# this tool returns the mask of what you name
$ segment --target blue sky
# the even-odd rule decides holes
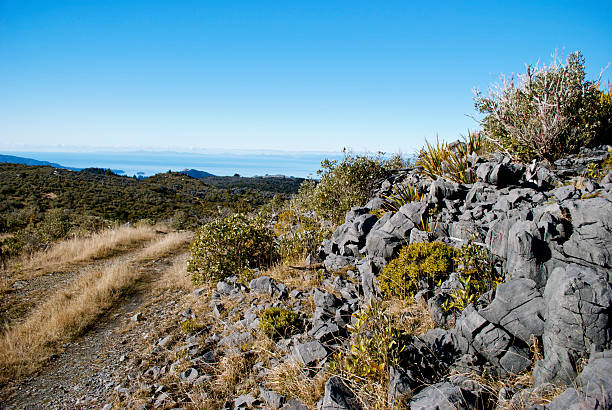
[[[590,77],[595,75],[612,60],[612,2],[558,1],[493,2],[327,1],[122,1],[0,0],[0,150],[70,150],[85,147],[167,149],[177,150],[254,149],[336,151],[348,146],[356,151],[412,152],[437,134],[449,141],[475,127],[472,88],[486,89],[502,73],[522,72],[526,62],[549,62],[552,51],[583,51]],[[612,78],[610,68],[603,77]]]

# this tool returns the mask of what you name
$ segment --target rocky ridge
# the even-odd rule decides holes
[[[377,276],[403,245],[420,242],[441,241],[456,246],[471,242],[485,246],[496,259],[498,272],[505,272],[505,281],[453,317],[441,307],[454,286],[453,279],[433,288],[424,287],[418,296],[427,302],[433,319],[439,327],[411,338],[404,351],[413,359],[407,367],[389,367],[388,403],[392,408],[401,396],[412,409],[451,408],[570,408],[603,409],[612,407],[612,334],[610,326],[612,307],[612,171],[600,179],[588,177],[589,164],[603,162],[610,154],[610,147],[598,147],[555,162],[550,166],[542,163],[518,164],[499,154],[486,159],[473,154],[468,158],[477,176],[477,183],[463,185],[440,179],[432,181],[420,175],[417,169],[400,170],[381,182],[374,198],[363,207],[353,208],[333,234],[306,262],[310,267],[301,288],[258,274],[248,283],[234,276],[219,282],[207,301],[213,323],[204,330],[192,330],[182,339],[160,339],[158,349],[151,352],[153,366],[141,368],[139,382],[147,392],[138,403],[145,408],[198,405],[197,386],[207,386],[222,357],[253,354],[252,344],[259,325],[260,312],[279,305],[298,312],[305,320],[304,332],[277,340],[272,348],[276,353],[268,362],[255,362],[247,369],[258,383],[275,368],[292,359],[309,368],[313,379],[326,370],[333,353],[347,346],[348,327],[354,320],[353,314],[379,295]],[[225,403],[223,408],[307,408],[305,403],[293,397],[285,396],[261,383],[258,392],[248,391]],[[318,398],[317,409],[355,409],[365,407],[345,382],[334,375],[325,382],[324,394]],[[415,185],[423,197],[379,218],[372,212],[381,208],[394,183]],[[501,379],[531,370],[534,383],[504,387],[494,396],[475,375],[485,373]],[[566,389],[546,405],[537,404],[536,397]],[[170,374],[176,382],[173,388],[159,382]],[[424,230],[423,220],[435,215],[435,223]],[[206,297],[205,289],[195,291],[194,300]],[[161,350],[174,352],[171,356],[160,357]]]

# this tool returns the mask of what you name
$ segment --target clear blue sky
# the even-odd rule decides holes
[[[579,1],[466,2],[356,1],[124,1],[0,0],[0,149],[93,147],[168,148],[176,150],[222,148],[338,151],[345,146],[357,151],[411,152],[438,134],[449,141],[475,127],[472,88],[484,89],[502,73],[522,72],[525,62],[548,61],[553,50],[583,51],[590,77],[612,61],[612,2]],[[610,80],[612,68],[603,76]]]

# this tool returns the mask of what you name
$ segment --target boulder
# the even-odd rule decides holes
[[[508,232],[506,255],[506,269],[508,273],[508,278],[513,279],[524,277],[534,280],[538,287],[542,287],[546,284],[547,276],[547,269],[543,264],[551,258],[551,252],[548,246],[541,238],[541,234],[535,222],[531,221],[516,221],[510,228]]]
[[[548,410],[589,410],[608,409],[612,408],[612,351],[608,350],[603,352],[594,353],[578,378],[574,387],[570,387],[560,395],[553,399],[547,407]]]
[[[499,326],[509,333],[527,343],[531,344],[532,336],[541,337],[544,329],[544,300],[536,288],[536,284],[533,280],[526,278],[520,278],[507,281],[497,286],[495,297],[490,305],[479,311],[480,315],[490,322]]]
[[[347,410],[362,409],[362,407],[352,391],[350,390],[340,378],[336,376],[332,376],[325,384],[325,392],[323,397],[316,408],[319,410]]]
[[[571,201],[566,201],[565,203],[570,215],[572,227],[572,232],[568,241],[563,244],[563,251],[567,256],[601,267],[612,268],[612,248],[611,244],[612,232],[612,201],[604,198],[595,197],[587,199]]]
[[[577,374],[576,364],[587,355],[592,347],[609,348],[612,340],[612,332],[609,324],[612,307],[612,292],[607,278],[592,269],[570,263],[566,268],[556,268],[551,274],[544,291],[545,313],[545,320],[543,339],[544,358],[538,361],[533,372],[535,385],[548,382],[565,385],[572,383]]]
[[[448,409],[463,410],[482,408],[487,408],[488,396],[483,387],[476,382],[465,378],[457,377],[452,381],[434,384],[426,387],[415,395],[410,402],[410,410]]]
[[[311,366],[316,364],[319,361],[323,359],[327,356],[327,351],[321,343],[317,341],[312,341],[305,343],[296,345],[292,347],[292,351],[294,356],[302,363],[307,366]]]
[[[402,245],[406,243],[406,239],[401,239],[390,233],[386,232],[382,230],[372,230],[366,239],[365,252],[369,257],[379,257],[388,261],[396,255]]]

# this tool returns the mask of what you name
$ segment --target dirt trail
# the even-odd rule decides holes
[[[33,309],[50,295],[62,288],[79,276],[85,274],[91,270],[103,267],[118,261],[128,261],[134,253],[142,249],[162,235],[158,234],[152,239],[118,247],[107,257],[86,261],[82,261],[63,264],[57,264],[51,269],[45,269],[45,274],[32,275],[31,272],[42,269],[27,269],[12,280],[8,292],[4,293],[0,299],[0,325],[22,320]]]
[[[171,295],[164,295],[162,308],[151,300],[158,296],[154,285],[175,262],[186,260],[187,242],[177,249],[157,258],[143,259],[138,256],[142,254],[141,248],[114,258],[128,262],[131,269],[139,269],[141,276],[133,291],[109,311],[82,335],[71,343],[65,344],[62,352],[53,356],[50,362],[37,374],[19,382],[5,387],[0,393],[0,408],[14,409],[67,408],[101,408],[107,403],[112,403],[114,396],[121,394],[121,382],[136,375],[131,374],[134,364],[132,359],[145,343],[155,343],[151,339],[158,335],[156,330],[167,317],[174,314],[180,315],[180,306],[172,300]],[[142,314],[137,321],[131,318],[137,313]]]

